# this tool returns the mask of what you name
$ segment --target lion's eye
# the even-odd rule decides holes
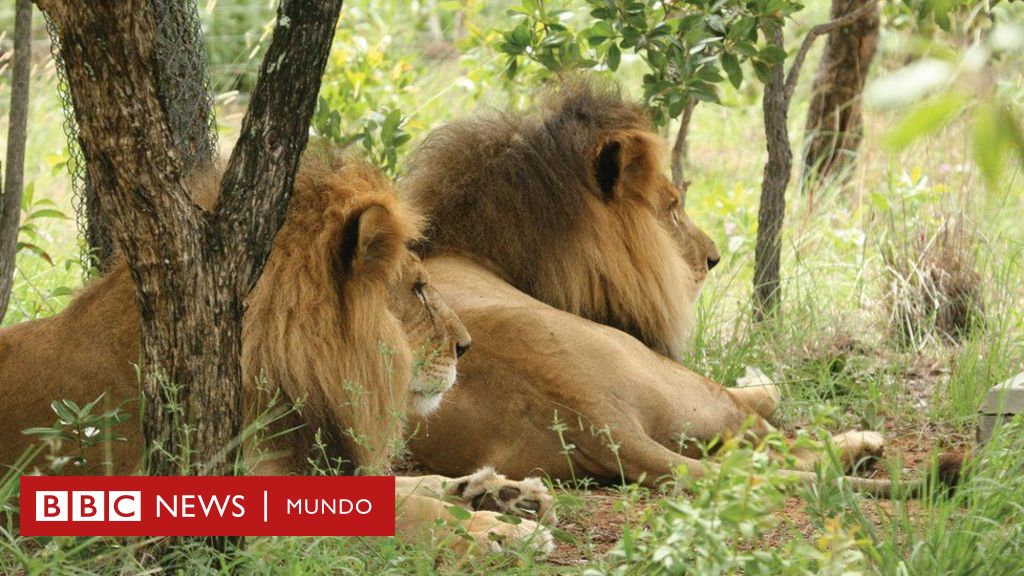
[[[678,215],[678,210],[679,203],[678,199],[673,200],[669,207],[669,211],[673,224],[678,227],[680,223]]]
[[[425,305],[427,305],[427,300],[424,289],[426,284],[422,282],[416,282],[414,285],[413,290],[419,300]]]

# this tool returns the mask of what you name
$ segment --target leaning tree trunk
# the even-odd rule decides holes
[[[880,11],[877,0],[832,0],[831,17],[837,19],[854,12],[862,12],[858,19],[830,33],[814,80],[813,95],[807,115],[806,136],[802,182],[804,188],[812,197],[816,189],[834,179],[846,177],[858,150],[862,135],[861,96],[867,75],[876,50],[879,32]]]
[[[171,119],[159,99],[159,72],[161,68],[156,17],[148,0],[38,0],[39,7],[52,19],[59,36],[89,178],[98,194],[101,210],[127,262],[135,285],[142,332],[142,389],[146,407],[143,428],[147,442],[146,467],[153,474],[232,474],[238,453],[242,419],[242,374],[240,360],[243,302],[259,276],[285,212],[340,10],[341,0],[289,0],[280,4],[276,27],[234,149],[221,182],[219,199],[213,212],[197,207],[186,187],[186,163],[176,144]]]
[[[151,5],[156,23],[158,78],[158,98],[167,114],[170,129],[186,172],[211,163],[215,158],[216,134],[212,111],[213,107],[205,48],[195,2],[177,2],[173,0],[152,0]],[[101,211],[98,191],[89,178],[85,166],[72,166],[72,172],[80,202],[78,208],[91,264],[101,271],[105,270],[115,251],[115,245],[109,225]],[[62,79],[66,74],[63,67],[59,33],[52,29],[55,60]],[[68,121],[70,146],[79,146],[77,123],[72,116]],[[65,98],[74,109],[73,94],[65,94]],[[84,158],[78,157],[77,161],[84,164]]]
[[[17,0],[15,10],[14,55],[7,147],[6,168],[3,185],[0,185],[0,322],[4,317],[7,309],[12,288],[21,212],[21,202],[23,190],[31,59],[31,29],[32,7],[31,0]]]
[[[785,196],[792,167],[792,154],[789,142],[787,124],[789,101],[787,94],[783,62],[772,65],[769,79],[764,88],[762,104],[767,142],[768,158],[764,168],[758,218],[758,231],[755,250],[754,291],[754,319],[761,320],[775,312],[778,307],[780,283],[781,239],[786,205]],[[774,26],[769,37],[771,45],[783,48],[783,34],[780,26]]]

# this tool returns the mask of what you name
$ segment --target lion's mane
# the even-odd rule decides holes
[[[399,187],[428,216],[429,224],[420,250],[424,256],[451,254],[465,255],[492,269],[517,288],[557,308],[627,331],[653,348],[666,353],[677,350],[690,331],[699,282],[691,266],[684,263],[675,239],[650,209],[661,186],[671,185],[663,173],[664,144],[653,132],[643,107],[623,99],[617,88],[577,77],[546,94],[538,112],[524,113],[495,111],[453,122],[432,132],[414,154]],[[620,162],[621,173],[608,173],[609,160]]]

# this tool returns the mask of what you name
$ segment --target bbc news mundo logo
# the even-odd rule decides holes
[[[35,493],[35,521],[40,522],[66,522],[70,520],[74,522],[141,522],[141,505],[142,495],[141,491],[90,491],[39,491]]]
[[[23,476],[20,480],[20,527],[22,536],[391,536],[395,533],[395,477],[57,477]]]

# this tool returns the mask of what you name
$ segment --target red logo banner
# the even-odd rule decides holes
[[[203,477],[87,476],[22,476],[20,480],[20,529],[23,536],[390,536],[395,534],[395,477],[312,477],[290,476]]]

